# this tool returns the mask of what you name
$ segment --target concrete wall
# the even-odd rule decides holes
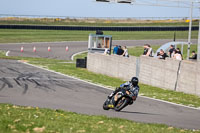
[[[147,84],[149,85],[167,89],[179,91],[187,93],[199,95],[200,97],[200,66],[200,62],[182,61],[172,60],[174,59],[161,60],[154,58],[148,57],[144,57],[142,56],[139,58],[131,56],[132,57],[127,58],[115,55],[106,55],[94,53],[89,53],[88,55],[87,66],[88,70],[97,73],[103,74],[114,77],[120,78],[125,80],[129,80],[134,76],[138,76],[141,83]]]
[[[178,79],[177,91],[179,91],[187,93],[200,95],[200,69],[199,65],[200,67],[200,62],[195,62],[183,61],[181,62],[180,73]]]
[[[168,60],[160,60],[155,58],[147,57],[142,57],[141,55],[140,60],[140,72],[139,76],[140,80],[142,83],[158,87],[162,88],[171,89],[169,90],[174,90],[176,85],[177,73],[180,61],[170,59]]]
[[[92,71],[93,72],[103,74],[114,77],[120,78],[126,80],[130,80],[131,77],[136,75],[136,62],[137,58],[135,57],[126,58],[115,55],[111,55],[95,54],[89,53],[87,59],[87,66],[88,70]]]

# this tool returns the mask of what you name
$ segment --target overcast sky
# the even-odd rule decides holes
[[[0,9],[0,14],[26,15],[41,15],[62,16],[83,17],[189,17],[190,13],[189,14],[189,9],[179,8],[159,7],[131,5],[127,4],[117,4],[109,3],[95,2],[95,0],[1,0]],[[198,16],[199,11],[198,10],[194,10],[193,15],[194,16],[198,17],[199,15]]]

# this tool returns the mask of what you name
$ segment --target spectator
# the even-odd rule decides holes
[[[124,46],[124,53],[122,55],[125,57],[129,57],[128,50],[126,46]]]
[[[176,48],[176,50],[181,56],[183,61],[183,57],[181,52],[179,48]]]
[[[152,51],[153,53],[151,46],[149,44],[145,44],[144,47],[144,51],[143,55],[146,56],[154,57],[153,56]]]
[[[120,45],[118,48],[118,49],[117,55],[121,55],[125,52],[124,51],[121,47]]]
[[[102,48],[100,42],[97,47],[98,48]]]
[[[170,45],[170,48],[168,54],[171,59],[173,56],[174,55],[172,55],[175,50],[174,45]]]
[[[169,56],[163,51],[163,50],[162,48],[159,53],[159,57],[157,58],[162,59],[166,60],[164,59],[167,57]]]
[[[146,44],[142,47],[144,47],[144,50],[143,55],[146,55],[148,51],[147,46],[147,44]]]
[[[189,57],[189,59],[197,59],[197,55],[194,50],[193,52],[192,50],[192,57]]]
[[[182,54],[179,48],[176,48],[176,50],[179,54],[183,55]]]
[[[118,52],[118,45],[116,45],[113,50],[113,54],[117,54]]]
[[[106,47],[104,53],[105,55],[110,54],[110,50],[107,48]]]
[[[174,52],[174,54],[173,58],[177,60],[182,60],[182,56],[180,50],[178,49],[177,48]]]

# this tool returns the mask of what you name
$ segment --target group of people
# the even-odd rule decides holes
[[[179,48],[175,48],[175,46],[174,45],[170,45],[170,47],[168,53],[164,53],[166,52],[162,49],[160,49],[160,50],[157,54],[158,59],[164,59],[164,61],[167,57],[172,58],[178,60],[183,60],[183,56]],[[114,50],[113,48],[113,53],[114,55],[118,55],[126,57],[129,57],[128,50],[126,46],[115,45]],[[145,44],[144,47],[144,49],[143,56],[147,56],[152,57],[154,56],[154,54],[153,50],[149,44]],[[192,56],[188,58],[191,59],[195,60],[197,59],[197,55],[195,51],[192,51]],[[107,51],[103,52],[107,54],[108,53],[108,49],[106,49]]]
[[[175,49],[174,45],[170,45],[170,48],[168,54],[170,58],[173,58],[177,60],[182,60],[183,58],[182,54],[179,48],[177,48]]]
[[[125,45],[122,49],[122,46],[118,45],[120,46],[116,45],[113,50],[113,54],[116,55],[124,56],[125,57],[129,57],[128,50],[126,46]]]
[[[175,47],[174,45],[170,45],[170,50],[169,48],[168,54],[163,51],[165,50],[161,49],[159,53],[157,53],[158,60],[159,59],[164,59],[168,57],[171,58],[178,60],[183,60],[183,57],[181,52],[179,48],[175,48]],[[154,57],[153,56],[153,51],[150,45],[149,44],[145,44],[144,47],[144,51],[143,55],[146,56]],[[197,55],[194,50],[193,52],[192,50],[192,56],[188,58],[191,59],[197,59]]]
[[[172,58],[178,60],[182,60],[183,58],[182,54],[179,48],[177,48],[175,49],[174,45],[171,45],[167,55],[166,53],[165,53],[163,49],[161,49],[159,53],[157,53],[158,58],[161,59],[165,59],[167,57]]]

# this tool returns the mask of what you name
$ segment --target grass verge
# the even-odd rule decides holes
[[[95,33],[95,31],[77,31],[57,30],[24,30],[16,29],[18,30],[12,29],[0,29],[0,43],[12,43],[31,42],[47,42],[66,41],[87,41],[88,39],[88,35],[91,33]],[[115,40],[139,40],[158,39],[171,39],[173,40],[174,35],[174,31],[128,31],[124,32],[114,31],[104,31],[105,36],[106,35],[112,35],[114,41]],[[187,39],[188,37],[188,31],[176,31],[176,38],[179,39]],[[198,31],[193,31],[192,34],[192,38],[197,40],[198,36]]]
[[[194,131],[190,130],[179,129],[160,124],[147,124],[134,122],[127,120],[116,118],[109,118],[105,116],[93,116],[85,115],[59,110],[42,109],[37,107],[27,107],[5,104],[0,104],[0,128],[1,132],[5,133],[20,132],[28,133],[32,132],[39,133],[41,132],[46,133],[88,133],[104,133],[108,132],[119,133],[131,133],[135,132],[140,133],[150,133],[155,132],[170,133],[185,132],[183,133],[196,132],[200,132],[199,130]]]

